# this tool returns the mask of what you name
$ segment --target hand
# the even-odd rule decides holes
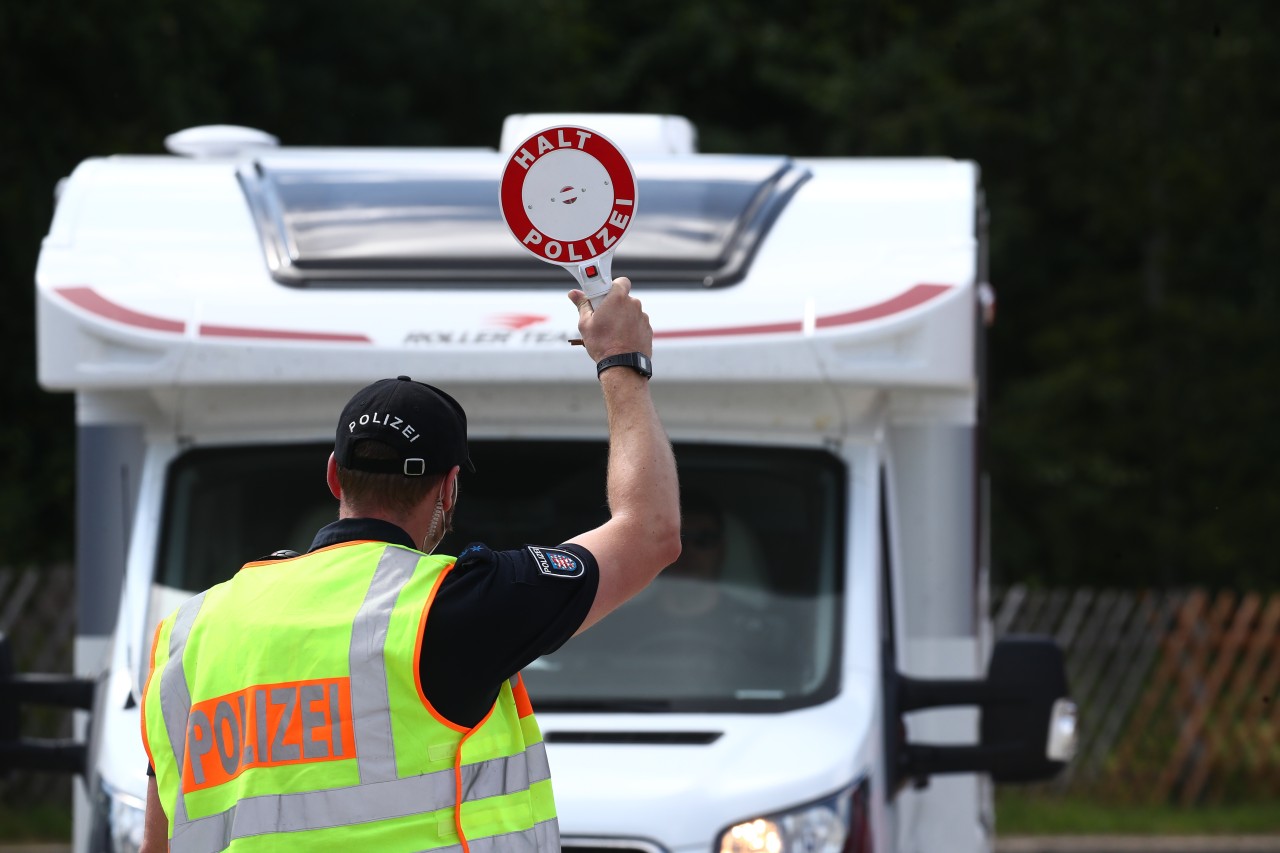
[[[585,348],[592,359],[597,362],[607,356],[631,352],[641,352],[652,358],[652,330],[648,315],[644,313],[640,301],[630,296],[631,282],[626,276],[614,279],[612,288],[594,312],[585,293],[576,289],[567,294],[579,311],[578,328]]]

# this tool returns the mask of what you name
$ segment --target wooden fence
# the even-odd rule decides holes
[[[71,674],[73,668],[74,632],[74,572],[69,566],[59,565],[47,568],[0,569],[0,630],[9,638],[15,671]],[[62,774],[15,772],[7,775],[0,773],[0,802],[7,808],[16,809],[36,805],[65,805],[70,802],[72,779]],[[24,708],[21,717],[21,733],[28,737],[66,738],[71,736],[71,714],[65,710]]]
[[[993,618],[996,634],[1037,633],[1052,635],[1065,651],[1073,696],[1080,707],[1081,739],[1076,759],[1061,777],[1044,786],[1046,792],[1068,792],[1115,802],[1172,802],[1187,805],[1280,795],[1280,595],[1204,591],[1032,590],[1014,585],[993,595]],[[0,630],[10,637],[19,671],[71,672],[74,629],[73,572],[64,565],[48,569],[0,570]],[[0,802],[12,805],[67,801],[70,781],[53,774],[14,774],[0,780]],[[24,711],[23,731],[30,736],[65,737],[71,733],[68,713]]]
[[[1159,592],[1138,592],[1088,589],[1033,591],[1015,585],[997,596],[994,611],[995,633],[1043,633],[1053,635],[1065,651],[1072,693],[1079,706],[1081,739],[1076,759],[1061,777],[1045,787],[1119,803],[1174,803],[1186,806],[1280,797],[1280,596],[1224,591],[1212,594],[1200,589]]]

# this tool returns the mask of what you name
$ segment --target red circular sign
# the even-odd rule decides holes
[[[499,198],[505,222],[518,242],[542,260],[568,266],[594,259],[613,249],[629,227],[636,209],[637,187],[633,171],[622,152],[606,137],[587,128],[567,125],[548,128],[529,137],[512,152],[503,173]]]

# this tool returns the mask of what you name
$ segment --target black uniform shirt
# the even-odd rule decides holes
[[[437,711],[452,722],[469,727],[479,722],[493,705],[501,684],[540,656],[555,651],[577,631],[593,604],[600,576],[594,556],[582,546],[565,544],[552,548],[533,546],[507,551],[493,551],[481,544],[470,544],[459,553],[456,564],[438,589],[424,631],[420,672],[424,693]],[[310,551],[350,541],[375,540],[416,548],[408,534],[396,525],[379,519],[349,518],[330,523],[317,533]]]
[[[578,630],[593,603],[600,578],[594,555],[581,546],[566,543],[554,548],[535,546],[496,552],[481,544],[470,544],[459,554],[455,565],[438,589],[425,626],[419,667],[424,694],[440,714],[456,724],[468,727],[478,724],[496,700],[501,684],[540,656],[555,651]],[[379,519],[347,518],[328,524],[317,533],[309,551],[348,542],[373,540],[417,548],[407,533],[397,525]]]

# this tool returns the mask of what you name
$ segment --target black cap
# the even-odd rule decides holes
[[[377,381],[356,393],[345,406],[336,432],[335,457],[338,464],[345,468],[376,473],[398,473],[408,476],[443,473],[458,465],[474,471],[468,452],[466,414],[456,400],[442,390],[402,375],[396,378]],[[398,455],[397,459],[357,459],[354,452],[359,441],[368,439],[375,440],[393,449]]]

